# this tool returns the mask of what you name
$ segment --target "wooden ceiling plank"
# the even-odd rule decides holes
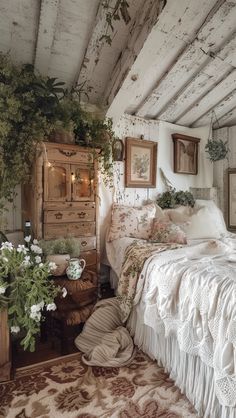
[[[186,87],[179,91],[178,95],[173,97],[164,111],[159,113],[158,118],[173,123],[180,120],[188,111],[192,107],[196,104],[210,91],[220,82],[233,70],[232,66],[228,65],[217,58],[212,58],[208,65],[207,65],[190,81]]]
[[[40,16],[39,21],[38,33],[34,64],[36,70],[38,70],[42,75],[47,75],[50,63],[51,52],[56,28],[58,14],[59,0],[41,0]]]
[[[228,96],[221,101],[218,105],[214,106],[214,113],[216,116],[217,120],[221,119],[224,115],[228,114],[230,111],[236,107],[236,89],[234,89]],[[203,126],[209,123],[209,120],[211,120],[212,114],[212,110],[208,112],[202,117],[195,122],[192,126],[192,127],[196,127]]]
[[[217,2],[215,0],[209,1],[202,0],[196,3],[194,0],[184,0],[180,2],[167,2],[152,30],[145,34],[146,42],[143,38],[143,46],[139,52],[133,54],[133,44],[130,49],[130,44],[133,41],[131,36],[127,44],[127,48],[126,60],[124,61],[123,57],[116,63],[117,71],[114,71],[114,75],[109,84],[105,95],[109,104],[112,103],[108,111],[108,115],[117,119],[117,115],[133,109],[152,91],[158,80],[165,74],[188,44],[193,41],[199,28],[205,21],[207,16]],[[143,31],[146,25],[143,24]],[[129,108],[126,103],[130,103]]]
[[[227,42],[226,38],[234,26],[236,21],[236,7],[231,6],[229,9],[228,3],[224,3],[219,8],[214,15],[213,13],[199,31],[196,38],[190,46],[186,49],[175,63],[167,74],[160,80],[150,96],[146,99],[137,112],[138,116],[153,118],[161,118],[160,116],[168,107],[169,103],[173,102],[173,96],[178,94],[183,91],[183,88],[187,87],[191,80],[210,60],[212,55],[220,50],[223,56],[223,51],[222,46]],[[176,119],[172,116],[172,120]]]
[[[229,112],[219,119],[218,118],[218,122],[213,124],[213,126],[216,130],[220,125],[220,127],[236,125],[236,107],[232,109]]]
[[[228,96],[236,87],[236,69],[234,69],[229,75],[220,82],[213,88],[200,100],[192,107],[182,117],[178,119],[178,123],[188,126],[191,125],[212,109]]]

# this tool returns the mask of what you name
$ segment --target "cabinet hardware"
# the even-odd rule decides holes
[[[65,156],[67,157],[71,157],[76,155],[78,153],[75,151],[67,151],[60,149],[59,148],[59,152]]]
[[[80,212],[79,211],[78,216],[80,219],[85,217],[86,216],[86,212]]]
[[[63,214],[59,212],[54,215],[56,218],[57,219],[62,219],[63,215]]]
[[[82,241],[81,244],[81,246],[85,247],[87,244],[87,242],[86,241]]]

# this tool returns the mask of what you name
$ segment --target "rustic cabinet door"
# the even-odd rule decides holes
[[[4,310],[0,312],[0,382],[6,381],[10,379],[11,368],[10,353],[10,341],[8,323],[8,319],[7,310]]]
[[[94,199],[94,173],[93,166],[91,165],[71,165],[71,170],[72,192],[72,201],[80,201],[84,200],[89,201],[87,200],[93,201]]]
[[[69,164],[57,163],[46,163],[44,167],[44,201],[50,201],[65,202],[71,200],[71,173]]]

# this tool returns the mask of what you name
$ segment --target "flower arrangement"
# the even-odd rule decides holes
[[[30,236],[25,238],[25,245],[19,245],[15,248],[11,242],[3,242],[0,248],[0,310],[7,308],[8,310],[9,327],[12,334],[23,334],[23,338],[21,344],[25,350],[29,348],[30,352],[35,350],[35,338],[40,330],[40,323],[42,319],[42,310],[48,311],[57,309],[53,299],[61,292],[62,297],[66,296],[67,292],[65,288],[61,289],[57,288],[48,278],[51,272],[55,267],[54,263],[42,262],[42,250],[36,239],[32,241]]]
[[[68,254],[72,257],[79,257],[80,253],[80,242],[78,239],[74,238],[57,238],[59,239],[45,241],[47,240],[41,240],[39,244],[43,251],[43,254],[47,256],[47,255],[62,254]]]
[[[195,203],[195,200],[191,192],[185,191],[179,190],[181,191],[176,191],[175,188],[170,188],[169,190],[158,195],[157,199],[157,203],[162,209],[173,208],[180,205],[193,207]]]

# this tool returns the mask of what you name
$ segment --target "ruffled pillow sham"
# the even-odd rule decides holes
[[[162,216],[161,208],[157,207],[156,203],[152,203],[147,205],[139,207],[133,207],[122,205],[117,204],[113,204],[112,211],[112,216],[110,228],[107,239],[108,243],[116,239],[125,237],[129,237],[141,239],[148,239],[150,235],[152,227],[153,221],[156,215],[158,209],[158,216]]]
[[[153,242],[170,243],[187,244],[187,240],[185,232],[177,225],[169,221],[164,220],[156,218],[155,218],[153,222],[152,233],[150,234],[149,241]]]

